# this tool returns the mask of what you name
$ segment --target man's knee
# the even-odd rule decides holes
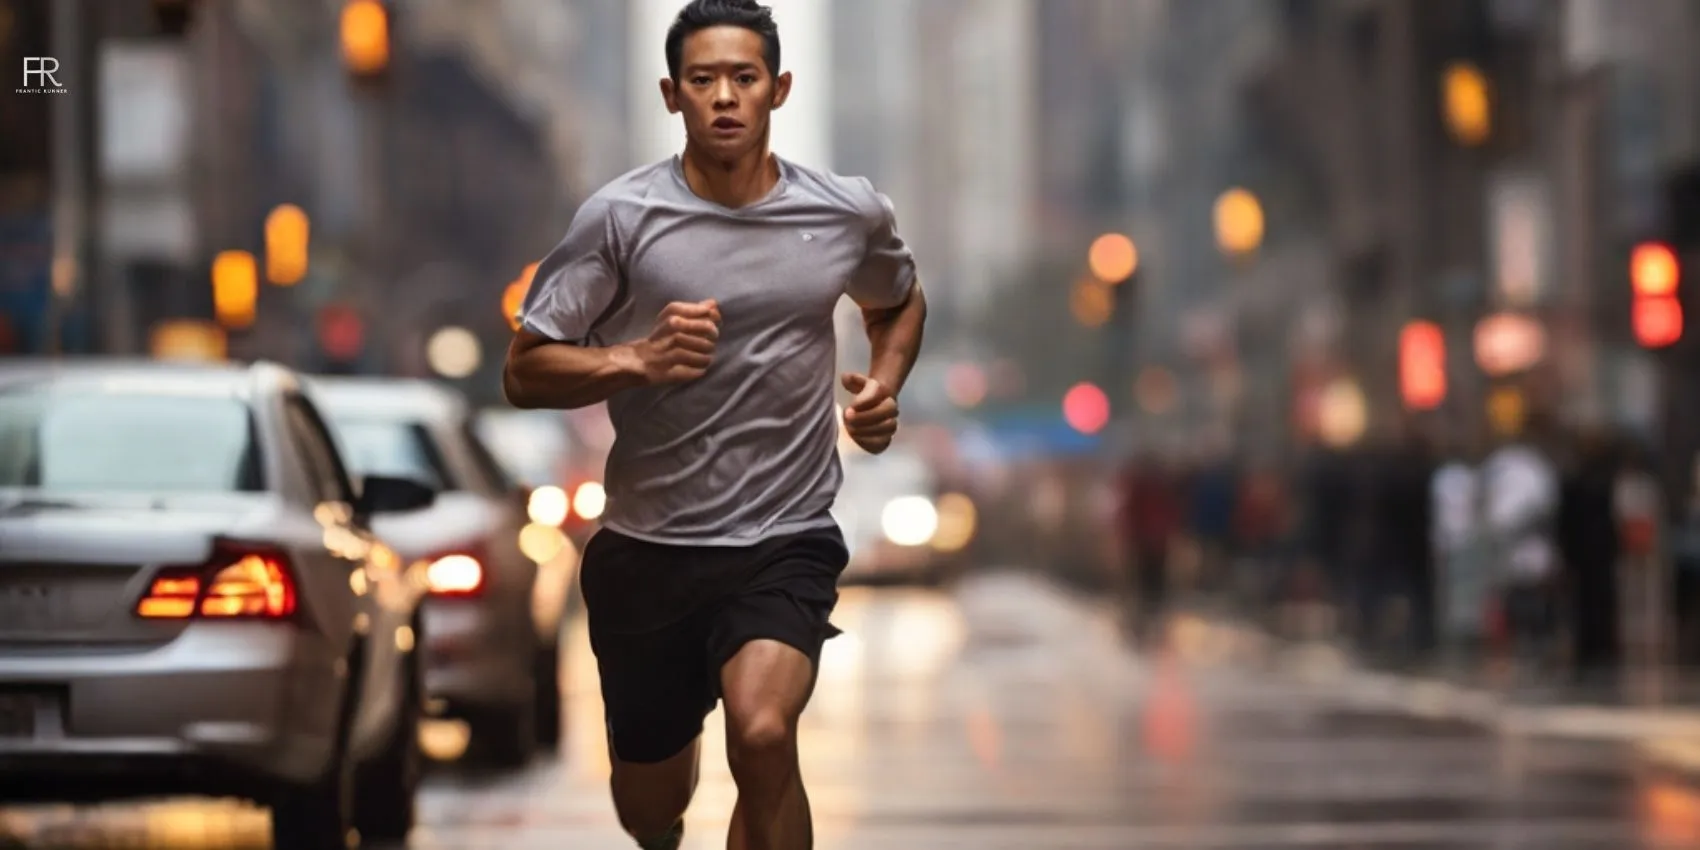
[[[796,721],[782,708],[775,706],[761,706],[729,716],[728,731],[728,747],[732,758],[743,760],[765,760],[785,757],[794,752],[796,745]]]

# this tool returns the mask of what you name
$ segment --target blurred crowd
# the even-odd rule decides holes
[[[1287,635],[1345,640],[1367,658],[1403,665],[1471,665],[1489,657],[1585,675],[1614,668],[1626,660],[1687,661],[1700,654],[1700,614],[1695,605],[1700,569],[1700,499],[1690,498],[1673,512],[1642,446],[1620,435],[1540,427],[1484,445],[1445,445],[1416,430],[1354,447],[1277,460],[1240,456],[1222,445],[1186,452],[1135,451],[1115,478],[1112,517],[1118,545],[1111,572],[1132,624],[1142,634],[1178,606],[1212,606]]]

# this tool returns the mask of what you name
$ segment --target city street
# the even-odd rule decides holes
[[[1700,844],[1700,796],[1647,771],[1622,743],[1523,737],[1431,711],[1379,708],[1356,693],[1351,672],[1301,677],[1247,641],[1193,622],[1178,629],[1177,652],[1143,661],[1121,648],[1108,615],[1030,578],[1002,576],[976,579],[951,592],[846,590],[837,620],[848,634],[829,645],[817,698],[806,720],[804,767],[817,813],[818,847],[825,849],[1120,850],[1124,848],[1307,848],[1620,850]],[[429,784],[412,846],[428,850],[626,847],[606,800],[598,702],[589,657],[579,634],[572,655],[569,745],[563,756],[517,775],[479,776],[446,767]],[[0,847],[133,848],[264,847],[265,815],[253,809],[223,804],[170,804],[90,810],[0,810]],[[721,848],[733,794],[719,734],[710,734],[702,789],[690,815],[685,848]],[[432,732],[433,748],[453,750],[453,729]]]

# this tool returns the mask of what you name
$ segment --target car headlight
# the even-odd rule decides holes
[[[932,501],[925,496],[902,496],[889,501],[882,512],[881,521],[882,530],[889,541],[900,546],[922,546],[929,543],[938,530],[938,513]]]

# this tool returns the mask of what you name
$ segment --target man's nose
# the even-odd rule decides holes
[[[730,81],[722,80],[714,87],[714,105],[718,107],[728,107],[736,105],[736,99],[735,90]]]

